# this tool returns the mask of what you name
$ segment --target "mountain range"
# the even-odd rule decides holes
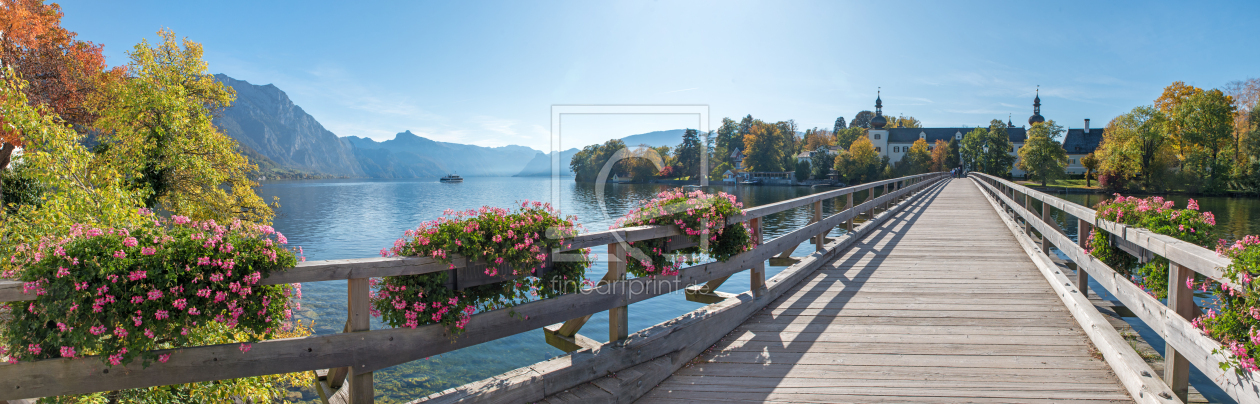
[[[237,141],[243,154],[259,167],[260,174],[277,178],[315,178],[319,177],[370,178],[432,178],[454,173],[464,176],[534,176],[551,174],[550,154],[523,146],[489,147],[434,141],[403,130],[393,139],[379,142],[372,139],[353,136],[340,137],[323,127],[317,120],[291,101],[285,93],[274,85],[257,85],[218,73],[214,78],[236,91],[236,101],[215,118],[214,124]],[[628,136],[622,139],[628,145],[673,146],[680,143],[683,130],[679,129]],[[569,162],[578,149],[559,151],[564,175],[570,175]]]

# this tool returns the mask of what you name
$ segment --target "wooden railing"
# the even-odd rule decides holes
[[[77,394],[328,369],[328,388],[344,383],[349,403],[372,403],[372,371],[544,327],[549,343],[571,350],[589,348],[595,343],[577,333],[592,314],[609,310],[611,347],[620,345],[628,338],[627,305],[687,288],[689,298],[725,300],[734,296],[713,291],[727,278],[744,270],[750,270],[751,289],[748,295],[755,300],[766,291],[765,260],[790,254],[800,243],[813,238],[819,254],[841,250],[888,216],[887,212],[904,199],[945,177],[944,173],[929,173],[848,187],[745,210],[743,215],[728,219],[728,224],[747,222],[754,230],[755,248],[728,260],[683,268],[677,277],[625,279],[625,264],[615,258],[627,242],[681,236],[674,226],[644,226],[589,233],[573,238],[570,248],[552,254],[599,246],[608,246],[609,272],[600,283],[583,291],[473,315],[463,334],[452,339],[441,324],[370,331],[368,278],[452,271],[451,265],[430,258],[408,257],[372,258],[305,262],[263,280],[263,284],[348,280],[348,313],[345,333],[256,342],[248,352],[241,352],[236,344],[210,345],[158,351],[172,354],[168,362],[107,367],[99,357],[62,358],[0,365],[0,400]],[[772,240],[762,240],[761,217],[811,205],[813,209],[812,223]],[[0,281],[0,301],[32,301],[34,296],[23,294],[20,282]],[[653,359],[639,351],[614,365],[603,365],[604,374]],[[846,197],[845,209],[826,218],[822,217],[822,201]],[[603,375],[594,369],[581,369],[563,383],[581,383]],[[842,224],[850,231],[842,240],[828,243],[825,235]],[[853,194],[870,190],[864,202],[854,205]],[[455,256],[455,270],[474,264]],[[855,232],[854,221],[863,214],[869,220]],[[671,321],[683,324],[688,315]]]
[[[1189,365],[1195,366],[1239,403],[1260,403],[1260,381],[1254,371],[1240,376],[1234,369],[1221,370],[1222,358],[1212,351],[1227,352],[1220,343],[1210,338],[1190,324],[1197,310],[1193,298],[1193,291],[1185,284],[1192,271],[1237,289],[1236,285],[1224,278],[1222,271],[1231,262],[1213,251],[1193,244],[1138,228],[1097,218],[1094,210],[996,177],[972,172],[971,177],[994,197],[1001,201],[1008,214],[1023,221],[1029,234],[1034,230],[1041,235],[1041,248],[1048,253],[1051,244],[1069,257],[1078,270],[1075,284],[1083,295],[1088,292],[1088,280],[1090,276],[1166,340],[1164,380],[1181,400],[1185,402],[1188,392]],[[1163,303],[1099,260],[1086,253],[1085,248],[1090,231],[1095,228],[1108,232],[1120,242],[1130,243],[1129,252],[1137,256],[1153,254],[1167,258],[1170,262],[1167,297],[1168,304]],[[1077,242],[1072,241],[1052,218],[1053,210],[1062,211],[1064,220],[1077,220]],[[1033,200],[1041,202],[1040,214],[1034,207]]]

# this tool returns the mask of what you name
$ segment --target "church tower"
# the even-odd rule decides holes
[[[887,123],[886,119],[882,114],[882,101],[880,97],[880,91],[877,89],[877,99],[875,105],[876,109],[874,119],[873,117],[870,124],[871,128],[868,131],[868,136],[880,156],[889,156],[890,149],[888,147],[888,136],[889,132],[885,127]]]
[[[1041,105],[1039,97],[1039,87],[1038,85],[1037,94],[1034,100],[1034,113],[1028,120],[1029,125],[1031,126],[1036,123],[1045,122],[1045,118],[1040,114],[1040,107]]]

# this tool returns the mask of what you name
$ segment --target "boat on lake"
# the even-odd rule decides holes
[[[440,178],[440,182],[445,183],[463,183],[463,178],[455,174],[450,174]]]

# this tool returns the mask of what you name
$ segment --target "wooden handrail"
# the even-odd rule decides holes
[[[609,282],[573,293],[473,315],[465,329],[465,334],[452,339],[440,323],[409,329],[362,330],[362,324],[355,325],[356,332],[255,342],[247,353],[239,351],[239,344],[212,345],[156,351],[173,354],[166,363],[107,367],[98,357],[60,358],[0,365],[0,400],[87,393],[343,367],[352,367],[351,375],[364,375],[370,389],[370,372],[388,367],[540,328],[552,324],[649,299],[743,271],[785,249],[831,229],[881,205],[890,204],[947,176],[943,173],[931,173],[871,183],[804,197],[808,202],[776,205],[727,222],[736,223],[820,201],[817,195],[828,194],[837,197],[898,182],[913,183],[800,228],[724,261],[681,268],[679,276],[666,278],[636,278]],[[350,279],[448,271],[451,265],[428,258],[392,257],[306,262],[262,281],[269,284]],[[585,234],[573,240],[593,245],[610,244],[620,237],[626,242],[678,235],[677,230],[664,226],[647,226]],[[0,300],[17,301],[26,300],[17,281],[0,285]],[[363,298],[362,285],[351,284],[351,300]],[[370,401],[361,391],[351,397],[365,397],[354,402]]]
[[[286,271],[274,273],[260,283],[267,285],[287,283],[297,283],[422,274],[452,270],[450,264],[428,257],[373,257],[366,258],[311,261],[300,263]],[[745,214],[727,218],[730,225],[808,205],[822,200],[844,196],[860,191],[879,187],[897,182],[922,179],[936,174],[930,173],[868,183],[801,197],[745,210]],[[640,226],[587,233],[575,236],[567,247],[555,252],[563,252],[606,245],[619,242],[633,242],[682,235],[675,226]],[[0,280],[0,302],[26,301],[34,300],[34,296],[23,293],[22,283],[9,280]],[[466,266],[466,260],[458,256],[453,256],[451,260],[457,269]]]
[[[1069,215],[1088,213],[1100,227],[1126,231],[1130,234],[1147,233],[1145,237],[1134,237],[1129,240],[1150,240],[1149,231],[1098,219],[1092,215],[1093,210],[984,174],[972,173],[977,183],[1003,204],[1013,216],[1021,218],[1030,229],[1034,229],[1073,261],[1079,269],[1092,277],[1166,341],[1165,381],[1184,402],[1186,398],[1188,382],[1188,365],[1193,365],[1240,403],[1260,404],[1260,375],[1253,371],[1241,376],[1233,370],[1222,370],[1220,357],[1213,352],[1228,352],[1222,345],[1198,330],[1190,323],[1185,298],[1189,291],[1184,282],[1169,282],[1170,296],[1183,296],[1176,308],[1168,306],[1090,254],[1078,243],[1073,241],[1055,224],[1040,220],[1038,213],[1026,208],[1013,197],[1006,194],[1006,189],[1046,202],[1048,206],[1057,206],[1055,200],[1074,205],[1062,210]],[[1177,239],[1172,250],[1199,248],[1200,255],[1205,252],[1216,253]],[[1174,268],[1186,266],[1174,258],[1166,256],[1171,264],[1170,277],[1179,275]],[[1085,281],[1087,277],[1078,276],[1078,282]],[[1144,248],[1155,244],[1138,244]],[[1078,285],[1078,289],[1085,291],[1086,287]]]
[[[972,172],[972,175],[1000,184],[1010,190],[1020,193],[1047,204],[1076,218],[1089,222],[1113,235],[1182,265],[1189,269],[1237,290],[1243,290],[1225,277],[1221,269],[1230,265],[1232,260],[1219,256],[1215,251],[1165,235],[1155,233],[1145,229],[1097,218],[1094,210],[1066,200],[986,174]]]

